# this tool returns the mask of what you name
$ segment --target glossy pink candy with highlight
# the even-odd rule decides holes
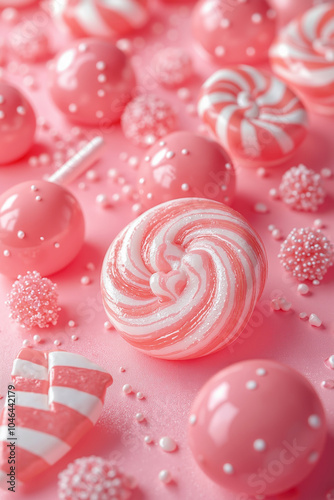
[[[15,387],[15,414],[16,432],[18,437],[16,445],[16,480],[26,482],[48,469],[70,451],[74,446],[96,423],[102,411],[106,391],[113,381],[111,375],[102,368],[85,357],[77,354],[61,351],[40,351],[29,349],[22,349],[13,363],[12,376],[12,383]],[[6,475],[9,471],[7,437],[9,411],[6,403],[0,417],[0,485],[5,487]]]
[[[280,33],[270,50],[270,58],[273,71],[298,92],[310,109],[317,112],[328,115],[334,114],[334,3],[329,2],[311,8],[298,18],[290,22]]]
[[[61,3],[61,11],[60,16],[62,20],[74,36],[83,37],[117,38],[128,34],[133,31],[143,27],[147,22],[149,18],[148,0],[66,0]]]
[[[189,443],[195,459],[204,472],[213,480],[227,488],[252,497],[280,494],[299,484],[315,467],[323,450],[327,430],[324,411],[318,395],[305,377],[289,367],[270,360],[248,360],[229,366],[210,379],[199,392],[192,407],[189,428]]]
[[[135,76],[128,57],[111,42],[95,39],[83,39],[73,43],[66,49],[58,54],[50,66],[49,75],[49,89],[53,100],[57,107],[70,119],[83,124],[107,127],[119,120],[126,104],[131,98],[131,94],[135,85]]]
[[[246,63],[253,64],[266,59],[269,47],[275,35],[275,12],[270,7],[266,0],[239,1],[227,2],[225,0],[202,0],[195,6],[192,16],[192,29],[194,37],[205,54],[220,64],[227,64]]]
[[[37,271],[43,276],[53,274],[68,265],[76,256],[81,248],[84,238],[84,217],[80,205],[74,196],[65,188],[57,184],[41,180],[22,182],[8,190],[0,196],[0,273],[15,278],[20,274],[24,274],[28,271]]]
[[[36,127],[36,119],[34,111],[30,103],[21,93],[17,88],[2,80],[0,83],[0,165],[7,164],[17,161],[26,154],[33,144]]]
[[[223,348],[234,341],[245,327],[262,292],[267,274],[267,261],[264,247],[258,235],[240,214],[219,202],[198,198],[185,198],[164,203],[147,211],[127,226],[114,240],[105,257],[102,272],[102,293],[105,309],[110,320],[126,341],[143,352],[155,357],[169,359],[189,359],[204,356]]]
[[[287,87],[285,83],[267,72],[250,66],[241,65],[218,70],[203,84],[198,103],[198,114],[208,126],[214,135],[227,150],[235,162],[248,167],[270,166],[283,163],[294,153],[304,140],[307,130],[307,113],[302,103],[293,91]]]
[[[230,205],[234,197],[235,191],[235,172],[229,156],[217,142],[190,132],[178,131],[167,136],[150,148],[141,162],[137,173],[138,181],[139,200],[143,208],[147,209],[164,202],[174,199],[188,197],[200,197],[215,200]]]

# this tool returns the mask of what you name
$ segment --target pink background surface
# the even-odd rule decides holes
[[[324,365],[324,360],[334,353],[334,318],[333,314],[334,268],[330,270],[319,287],[311,286],[311,294],[303,297],[297,294],[297,283],[284,273],[277,259],[280,243],[274,240],[267,228],[269,224],[275,224],[285,236],[295,227],[311,227],[315,218],[323,219],[325,234],[334,242],[334,178],[326,180],[327,201],[316,214],[294,213],[282,204],[269,198],[268,189],[277,187],[283,171],[302,162],[316,170],[331,166],[334,159],[333,136],[333,119],[311,115],[309,136],[300,150],[287,164],[271,170],[266,178],[259,178],[253,170],[237,169],[237,195],[233,207],[242,213],[261,235],[267,249],[269,261],[269,278],[263,295],[249,325],[238,341],[226,350],[202,359],[184,362],[174,362],[155,360],[137,352],[123,341],[114,330],[105,331],[103,325],[106,318],[100,298],[99,275],[103,257],[109,245],[121,228],[132,219],[131,204],[125,200],[105,211],[95,203],[96,194],[103,193],[110,195],[121,190],[107,176],[107,170],[115,166],[130,184],[136,178],[133,169],[118,158],[121,152],[141,156],[145,153],[124,140],[119,125],[104,134],[108,146],[103,158],[95,167],[99,175],[99,182],[86,181],[87,189],[81,190],[73,182],[71,189],[81,202],[87,222],[85,245],[76,260],[65,270],[51,277],[58,284],[62,309],[58,325],[50,330],[25,333],[9,321],[4,301],[11,285],[10,280],[0,276],[0,395],[5,396],[12,363],[25,338],[32,338],[33,333],[39,333],[43,340],[38,349],[52,349],[54,339],[61,340],[61,348],[85,355],[109,370],[115,382],[108,391],[104,411],[96,427],[62,460],[22,492],[14,494],[18,500],[53,500],[57,499],[56,476],[72,459],[93,454],[114,459],[124,471],[135,476],[139,486],[132,498],[146,500],[179,498],[183,500],[236,500],[238,496],[215,485],[198,469],[187,445],[187,425],[190,406],[198,390],[216,372],[234,362],[251,358],[269,358],[284,362],[300,371],[312,382],[323,402],[328,420],[329,432],[325,453],[312,475],[300,487],[299,500],[325,500],[326,491],[334,487],[332,467],[334,460],[334,391],[321,388],[321,381],[334,378],[334,373]],[[189,87],[194,103],[201,83],[215,68],[204,62],[195,52],[189,33],[189,11],[183,7],[164,8],[160,5],[154,17],[163,24],[163,35],[146,34],[144,48],[139,34],[134,40],[138,48],[134,60],[140,91],[154,92],[174,104],[179,113],[179,128],[196,131],[200,121],[187,113],[187,104],[178,99],[175,92],[163,90],[156,82],[149,67],[150,58],[164,43],[188,46],[193,55],[197,76]],[[4,73],[5,78],[21,87],[30,98],[38,116],[44,116],[61,134],[66,135],[72,126],[54,107],[47,94],[45,66],[33,65],[30,72],[36,78],[37,88],[31,91],[23,86],[21,73],[11,65]],[[51,167],[29,167],[26,158],[17,164],[0,168],[0,192],[21,181],[39,178],[52,171]],[[271,298],[282,294],[294,305],[290,312],[272,312],[269,306]],[[47,134],[39,131],[31,155],[44,151],[54,151],[54,147]],[[180,446],[176,453],[166,454],[157,445],[159,438],[165,435],[172,436]],[[302,311],[316,314],[323,320],[323,327],[317,329],[300,320],[297,314]],[[58,35],[50,19],[45,27],[52,36],[55,50],[66,47],[67,39]],[[146,398],[139,402],[134,395],[124,396],[121,386],[129,382],[135,390],[143,392]],[[175,481],[166,487],[158,479],[158,472],[164,468],[169,469]],[[255,202],[264,202],[270,210],[267,214],[257,214],[253,209]],[[139,410],[146,416],[146,422],[140,424],[135,421],[135,415]],[[88,274],[92,279],[90,286],[82,286],[79,279]],[[148,434],[153,437],[155,444],[146,446],[143,439]],[[90,261],[96,265],[96,271],[87,271],[86,266]],[[71,318],[78,326],[73,330],[66,325]],[[0,498],[12,498],[9,493],[0,492]],[[75,343],[70,338],[74,332],[80,339]],[[33,11],[25,11],[21,16],[32,17]],[[127,370],[123,373],[118,372],[121,365]],[[2,34],[9,28],[1,25]]]

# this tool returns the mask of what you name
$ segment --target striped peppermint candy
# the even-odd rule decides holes
[[[88,36],[91,37],[116,38],[127,34],[132,31],[140,28],[144,26],[148,20],[149,14],[147,4],[147,0],[65,0],[60,7],[56,4],[56,10],[60,12],[60,17],[74,35],[78,37]]]
[[[334,114],[334,3],[330,2],[311,8],[300,17],[290,22],[281,32],[270,50],[270,58],[273,71],[291,85],[314,111],[325,114]]]
[[[203,84],[198,103],[198,114],[208,126],[220,143],[225,147],[236,162],[246,166],[268,166],[281,163],[293,154],[302,142],[306,134],[307,116],[306,111],[302,103],[292,90],[282,81],[266,72],[246,65],[240,65],[234,67],[218,70]]]
[[[244,328],[264,287],[267,271],[267,261],[264,247],[259,237],[242,216],[230,208],[218,202],[199,198],[186,198],[167,202],[148,210],[127,226],[116,238],[107,252],[102,269],[102,293],[105,309],[111,321],[126,341],[151,356],[168,359],[187,359],[200,357],[216,351],[233,342]]]
[[[112,382],[112,377],[102,368],[80,355],[62,351],[43,352],[30,349],[22,349],[14,362],[12,372],[12,383],[15,388],[15,427],[14,436],[8,435],[9,415],[8,396],[0,417],[0,485],[5,483],[10,466],[8,462],[9,452],[8,443],[15,437],[16,479],[20,482],[25,482],[54,464],[68,452],[95,424],[101,414],[106,389]]]

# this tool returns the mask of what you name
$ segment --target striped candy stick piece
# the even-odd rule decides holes
[[[45,352],[22,348],[14,362],[12,372],[12,383],[15,387],[15,455],[16,477],[19,482],[25,482],[54,464],[61,458],[93,427],[102,411],[104,398],[107,387],[112,384],[112,376],[102,368],[80,355],[62,351],[53,351]],[[8,397],[0,417],[0,483],[4,484],[10,466],[8,462],[10,436],[8,436]]]
[[[307,129],[307,113],[301,101],[296,95],[284,82],[264,71],[245,65],[241,65],[217,71],[203,84],[198,103],[198,114],[209,127],[214,135],[227,150],[236,162],[244,165],[257,167],[261,164],[267,166],[274,165],[282,162],[292,155],[300,145],[305,137]]]
[[[93,36],[105,38],[117,38],[143,26],[147,22],[148,18],[147,0],[65,0],[61,9],[60,16],[62,20],[68,27],[76,37]]]
[[[334,31],[334,5],[331,1],[314,7],[308,10],[304,14],[290,22],[279,34],[270,51],[270,60],[274,72],[300,93],[313,110],[326,114],[332,114],[334,110],[334,45],[333,41]]]

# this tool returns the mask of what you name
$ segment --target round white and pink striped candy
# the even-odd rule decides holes
[[[89,36],[107,38],[118,38],[144,26],[149,19],[148,0],[65,0],[62,4],[60,15],[61,19],[75,36],[80,37]]]
[[[110,320],[126,341],[143,352],[152,356],[173,360],[197,358],[214,352],[233,342],[244,328],[264,287],[267,271],[267,261],[264,247],[258,235],[239,213],[218,202],[200,198],[185,198],[167,202],[148,210],[127,226],[115,239],[107,252],[102,269],[102,293],[105,309]]]
[[[12,383],[15,388],[15,402],[16,478],[20,483],[28,481],[61,459],[95,424],[101,413],[107,387],[112,384],[112,376],[102,368],[80,355],[62,351],[39,351],[25,348],[20,351],[14,362],[12,372]],[[8,460],[9,452],[7,435],[10,415],[10,401],[8,397],[0,416],[0,487],[8,488],[7,475],[10,471]]]
[[[219,64],[256,63],[267,59],[269,47],[275,37],[276,19],[276,14],[266,0],[254,0],[250,1],[240,0],[200,0],[194,8],[192,16],[192,27],[193,35],[201,50],[205,55]]]
[[[328,115],[334,114],[334,2],[329,2],[312,8],[286,26],[281,32],[270,50],[270,58],[273,71],[295,89],[311,110]]]
[[[203,84],[198,103],[198,114],[208,126],[214,135],[230,154],[235,162],[245,166],[255,167],[276,165],[285,161],[295,152],[305,138],[307,130],[307,113],[302,103],[296,95],[284,82],[264,71],[245,65],[240,65],[234,67],[218,70]]]

